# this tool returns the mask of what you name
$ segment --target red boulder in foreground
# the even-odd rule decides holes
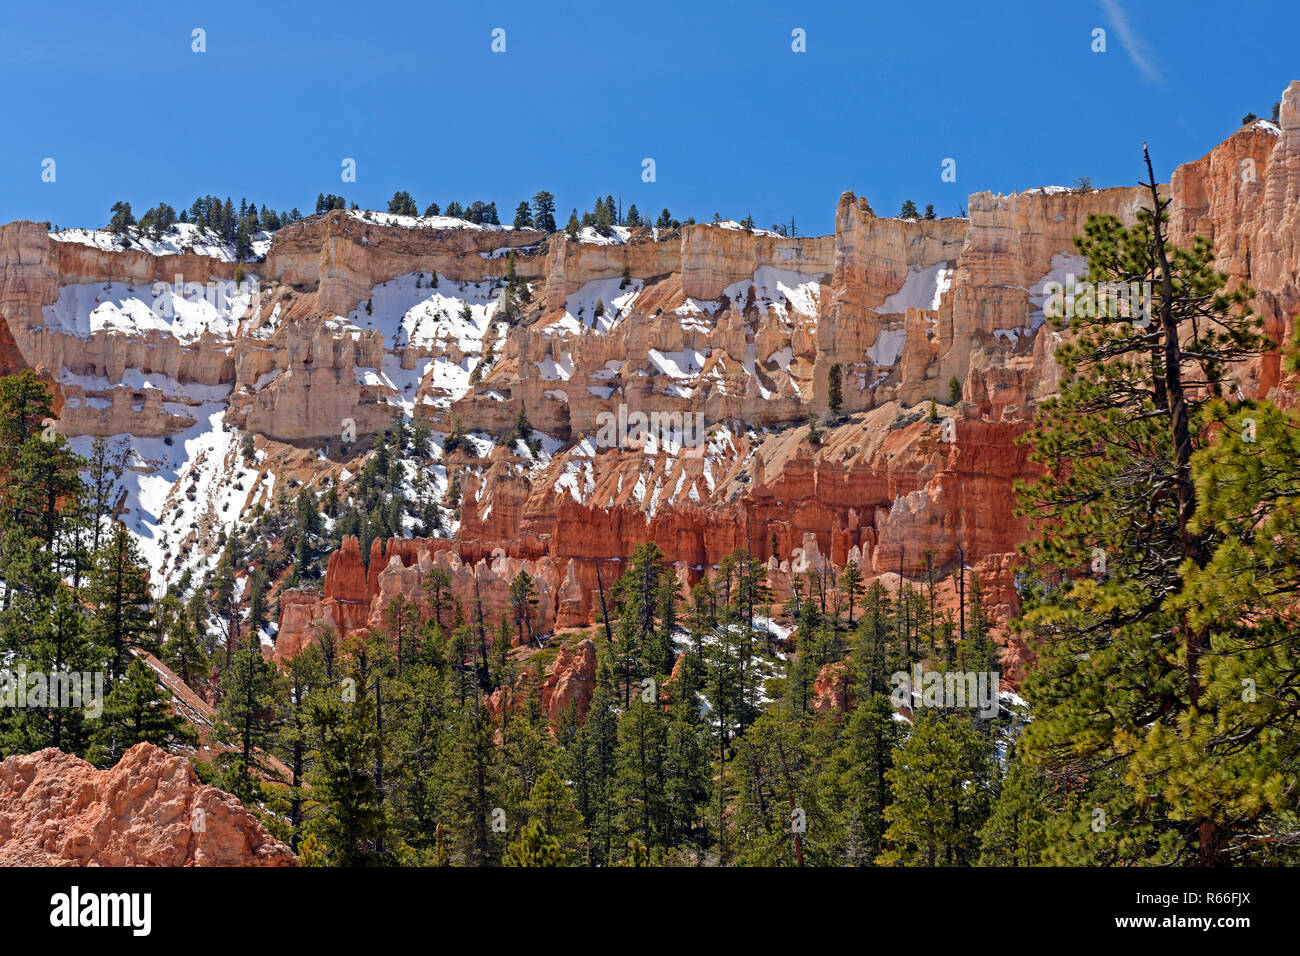
[[[298,861],[286,845],[271,837],[253,815],[232,795],[200,783],[191,763],[152,744],[142,742],[129,749],[114,768],[101,770],[73,755],[50,748],[31,754],[13,756],[0,763],[0,866],[87,865],[116,866],[295,866]]]

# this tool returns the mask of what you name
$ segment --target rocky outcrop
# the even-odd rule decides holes
[[[294,866],[298,862],[287,846],[272,838],[234,796],[200,783],[190,762],[148,743],[140,743],[128,750],[114,768],[99,771],[79,758],[51,748],[28,755],[10,757],[0,764],[0,865],[195,866]]]
[[[813,696],[810,708],[814,713],[822,714],[829,713],[843,713],[848,709],[849,701],[847,678],[847,664],[841,661],[826,664],[820,670],[814,683]]]
[[[768,564],[779,589],[801,561],[858,562],[870,575],[917,575],[926,550],[947,570],[963,550],[1008,614],[1016,605],[1006,569],[1027,528],[1014,515],[1013,483],[1030,472],[1025,450],[1015,444],[1059,381],[1055,333],[1043,323],[1044,284],[1083,270],[1072,241],[1093,213],[1132,222],[1145,197],[1137,188],[1091,190],[1050,187],[1007,195],[975,193],[966,218],[902,220],[877,216],[865,197],[841,195],[831,236],[789,238],[727,222],[568,235],[340,210],[292,224],[273,235],[262,259],[236,263],[222,251],[58,234],[30,221],[0,227],[0,370],[27,365],[55,376],[66,401],[60,426],[68,435],[134,435],[141,473],[169,475],[172,492],[129,496],[123,507],[192,526],[152,535],[166,574],[180,573],[177,551],[201,557],[233,523],[283,490],[271,468],[294,453],[304,483],[326,472],[347,484],[370,435],[400,414],[444,433],[457,423],[475,434],[476,447],[432,458],[428,473],[455,539],[383,543],[367,557],[350,541],[333,557],[323,588],[285,595],[277,654],[292,655],[322,623],[346,633],[379,627],[384,603],[399,593],[419,602],[428,569],[447,570],[456,600],[492,619],[507,609],[509,581],[522,570],[536,580],[538,633],[590,623],[598,568],[648,539],[660,544],[686,588],[727,552],[745,544]],[[1254,303],[1276,341],[1289,335],[1300,298],[1300,81],[1284,92],[1278,124],[1259,121],[1235,132],[1204,157],[1174,169],[1166,194],[1173,241],[1213,240],[1220,269],[1256,290]],[[1277,354],[1239,371],[1243,393],[1293,400]],[[639,414],[666,416],[668,436],[641,446],[624,426]],[[239,277],[258,284],[209,308],[187,295]],[[540,435],[538,448],[503,444],[521,409]],[[837,417],[827,421],[828,372],[840,366],[844,401]],[[205,456],[223,467],[205,486],[181,460]],[[809,412],[823,417],[822,441],[814,447],[803,433]],[[237,429],[254,433],[257,462],[240,454]],[[507,303],[504,276],[511,260],[520,283]],[[144,437],[160,437],[185,451],[161,452]],[[447,497],[454,481],[462,492],[456,517]],[[682,433],[698,414],[703,441]],[[1027,648],[1015,650],[1017,668],[1033,660]]]
[[[264,266],[265,279],[316,293],[316,303],[322,313],[346,315],[378,285],[405,274],[435,272],[453,281],[476,282],[504,274],[504,250],[517,249],[517,269],[525,279],[541,275],[542,259],[528,252],[548,237],[544,233],[531,230],[478,228],[465,224],[448,228],[424,227],[418,219],[410,226],[389,223],[406,222],[382,215],[352,213],[339,210],[286,227],[277,233]]]
[[[572,713],[579,721],[585,717],[594,693],[597,661],[595,645],[590,639],[583,639],[575,647],[563,646],[540,688],[541,705],[552,727],[558,726],[566,713]]]

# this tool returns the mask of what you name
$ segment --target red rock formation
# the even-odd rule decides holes
[[[848,694],[845,679],[847,664],[842,661],[827,664],[822,667],[815,681],[813,700],[810,706],[813,712],[820,714],[845,711],[848,707]]]
[[[77,757],[49,748],[33,754],[10,757],[0,764],[0,865],[201,866],[293,866],[298,862],[287,846],[269,836],[260,823],[231,795],[199,782],[192,765],[184,758],[170,755],[150,743],[139,743],[126,752],[115,767],[100,771]]]
[[[1030,473],[1026,450],[1015,444],[1058,383],[1055,333],[1043,324],[1035,292],[1050,275],[1078,268],[1072,240],[1093,212],[1132,221],[1145,196],[1135,188],[973,194],[969,218],[907,221],[877,217],[866,200],[847,192],[839,198],[832,236],[790,238],[719,224],[634,232],[602,244],[520,230],[438,228],[335,210],[279,230],[263,262],[238,265],[218,257],[117,251],[51,237],[37,222],[0,227],[0,372],[26,364],[64,377],[68,403],[60,428],[70,434],[172,435],[227,387],[225,425],[301,446],[303,483],[341,464],[321,462],[319,447],[339,458],[341,424],[350,418],[362,435],[391,421],[395,406],[441,427],[457,416],[467,428],[500,436],[523,406],[532,424],[558,442],[595,434],[597,416],[612,412],[701,412],[715,434],[703,454],[566,445],[543,467],[503,446],[485,460],[457,451],[441,463],[462,482],[461,525],[455,541],[375,542],[367,565],[354,539],[332,556],[323,588],[283,594],[277,656],[295,654],[319,623],[353,634],[381,625],[384,604],[399,593],[419,602],[424,572],[435,565],[449,572],[454,597],[467,609],[481,601],[489,626],[507,609],[509,581],[523,569],[538,582],[537,631],[584,626],[594,618],[597,562],[612,584],[620,559],[644,540],[659,543],[685,589],[728,552],[745,545],[768,565],[779,595],[801,563],[858,561],[869,576],[919,574],[926,549],[948,570],[963,547],[1003,617],[1016,610],[1008,557],[1028,531],[1014,512],[1013,482]],[[1278,124],[1255,122],[1172,174],[1168,188],[1171,238],[1185,244],[1198,234],[1214,240],[1221,270],[1258,290],[1255,306],[1278,341],[1290,332],[1300,299],[1300,92],[1298,81],[1283,94]],[[386,341],[408,304],[399,303],[381,317],[347,316],[392,279],[433,270],[449,281],[496,281],[509,248],[529,289],[525,314],[495,346],[496,361],[474,383],[437,386],[425,360],[466,371],[486,347],[441,327],[423,341]],[[78,333],[48,324],[48,312],[70,285],[228,280],[240,271],[258,274],[262,295],[224,327],[191,339],[155,327]],[[1293,402],[1294,389],[1274,353],[1241,373],[1243,393]],[[809,412],[824,413],[829,365],[842,366],[845,421],[823,427],[820,446],[809,445],[800,424]],[[630,301],[598,328],[583,310],[599,295],[608,309],[616,288]],[[189,538],[201,552],[238,513],[233,509]],[[1012,647],[1007,661],[1017,671],[1033,662],[1028,649]],[[133,371],[154,377],[158,388],[128,386]],[[742,425],[795,427],[747,434]],[[945,425],[925,419],[932,398]],[[954,376],[963,401],[946,401]]]
[[[565,712],[571,708],[575,716],[580,720],[585,717],[594,693],[597,661],[595,644],[590,640],[585,638],[574,647],[563,645],[540,688],[540,696],[542,707],[552,727],[558,726]]]

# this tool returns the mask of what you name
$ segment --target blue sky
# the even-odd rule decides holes
[[[801,234],[831,232],[836,198],[847,188],[867,197],[879,214],[893,215],[907,198],[951,216],[978,190],[1009,191],[1090,176],[1096,186],[1129,185],[1140,175],[1140,142],[1148,139],[1162,181],[1176,164],[1199,157],[1234,130],[1246,111],[1267,117],[1286,84],[1300,75],[1294,51],[1300,8],[1293,0],[1188,5],[1184,0],[1086,0],[1082,2],[705,2],[347,3],[96,3],[9,4],[0,38],[0,84],[6,92],[0,160],[0,221],[27,218],[65,225],[103,225],[113,201],[126,198],[138,214],[161,199],[181,208],[202,192],[311,212],[318,192],[338,192],[368,208],[382,208],[395,189],[409,189],[420,204],[495,200],[507,222],[517,202],[544,187],[556,194],[561,220],[609,192],[645,211],[669,207],[678,218],[753,217],[761,227],[796,216]],[[357,182],[339,181],[343,157],[357,159]],[[506,29],[506,53],[491,53],[491,30]],[[206,30],[207,53],[191,52],[193,28]],[[1095,27],[1107,29],[1105,54],[1090,51]],[[957,160],[957,182],[941,182],[941,162]],[[807,53],[791,52],[794,28],[806,30]],[[656,161],[657,182],[641,182],[644,157]],[[41,182],[41,162],[56,159],[56,182]]]

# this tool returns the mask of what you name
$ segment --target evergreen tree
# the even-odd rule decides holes
[[[555,208],[555,197],[550,193],[544,190],[539,192],[533,197],[532,204],[533,208],[532,217],[534,227],[544,232],[550,233],[556,231]]]
[[[911,735],[894,756],[894,765],[885,772],[891,799],[884,811],[888,848],[880,855],[881,864],[914,866],[969,865],[977,852],[979,831],[988,815],[994,777],[992,749],[989,739],[975,729],[969,715],[917,711]]]
[[[289,779],[284,781],[288,788],[286,814],[290,828],[289,845],[297,853],[303,833],[309,794],[305,786],[307,772],[312,760],[312,735],[309,701],[310,696],[326,687],[322,652],[318,645],[310,645],[289,659],[284,672],[276,686],[276,707],[281,720],[274,742],[274,752],[289,768]]]
[[[1112,217],[1091,217],[1076,245],[1088,261],[1090,282],[1151,283],[1149,309],[1076,307],[1067,322],[1072,334],[1056,355],[1063,372],[1059,396],[1040,405],[1041,426],[1028,436],[1045,477],[1022,486],[1022,507],[1039,536],[1026,551],[1034,577],[1060,582],[1050,589],[1031,582],[1020,628],[1038,648],[1039,660],[1025,687],[1036,716],[1023,735],[1023,757],[1032,765],[1077,781],[1105,796],[1126,827],[1122,848],[1136,862],[1217,862],[1236,833],[1253,825],[1179,790],[1173,768],[1193,749],[1198,763],[1217,765],[1217,754],[1202,749],[1215,735],[1198,738],[1224,714],[1200,662],[1215,644],[1214,625],[1182,595],[1186,580],[1208,569],[1221,530],[1196,518],[1204,503],[1193,472],[1193,456],[1213,432],[1200,426],[1237,364],[1267,346],[1246,303],[1251,289],[1227,290],[1227,278],[1213,269],[1214,249],[1200,238],[1189,248],[1172,248],[1165,239],[1166,200],[1147,182],[1153,203],[1127,228]],[[1086,837],[1072,849],[1080,862],[1092,862],[1105,843]],[[1236,639],[1225,635],[1224,652]]]
[[[647,702],[645,693],[636,694],[618,721],[618,744],[615,755],[616,773],[616,801],[619,808],[619,829],[621,834],[634,836],[646,846],[666,846],[670,828],[670,814],[667,799],[667,769],[668,721],[659,706],[656,694]]]
[[[96,642],[111,650],[108,663],[108,684],[110,688],[125,675],[133,649],[154,649],[154,619],[146,572],[141,565],[136,544],[124,526],[118,524],[114,528],[103,549],[96,555],[86,588],[86,598],[96,610],[90,628]]]
[[[828,842],[827,853],[836,863],[855,866],[873,864],[883,849],[886,826],[885,811],[892,799],[887,776],[904,737],[903,726],[896,718],[892,703],[885,694],[875,693],[865,698],[853,711],[819,781],[822,804],[830,809],[827,836],[820,837]]]
[[[178,602],[163,601],[158,604],[158,614],[165,638],[161,650],[162,659],[181,679],[188,687],[197,687],[200,680],[206,678],[210,664],[208,656],[190,615]]]
[[[553,837],[549,836],[541,823],[535,820],[527,824],[521,834],[520,839],[508,846],[503,863],[510,867],[563,866],[563,855],[558,841]]]
[[[387,211],[391,214],[407,216],[418,216],[418,208],[411,194],[403,190],[398,190],[388,202]]]
[[[143,659],[136,657],[130,663],[125,673],[103,702],[103,717],[95,731],[92,760],[111,767],[127,749],[137,743],[146,741],[163,748],[197,743],[198,735],[185,719],[173,712],[170,695],[160,687],[157,674]]]
[[[831,366],[828,372],[828,393],[827,404],[833,414],[837,414],[843,402],[842,390],[841,367],[837,362]]]
[[[451,835],[452,852],[465,866],[480,866],[496,861],[502,849],[500,831],[493,829],[494,810],[501,808],[499,765],[494,740],[494,725],[485,707],[475,699],[457,714],[455,728],[444,737],[443,767],[440,774],[444,782],[441,800],[448,823],[447,832]]]
[[[120,201],[113,204],[110,211],[111,217],[108,226],[109,230],[120,235],[124,234],[136,223],[129,202]]]
[[[857,598],[862,595],[863,591],[861,584],[862,576],[859,566],[856,561],[850,560],[846,565],[840,580],[840,585],[848,599],[848,627],[853,628],[853,611]]]
[[[1017,759],[1013,759],[988,818],[980,831],[980,845],[979,864],[985,866],[1040,866],[1048,842],[1048,796],[1043,782],[1036,771]]]
[[[234,748],[218,758],[223,774],[223,787],[247,802],[259,797],[261,788],[254,775],[266,772],[265,755],[274,741],[276,719],[275,702],[277,674],[273,664],[264,659],[260,646],[254,645],[235,654],[232,666],[221,674],[222,697],[217,710],[219,739]]]
[[[309,697],[308,719],[313,741],[314,763],[306,776],[316,808],[307,825],[308,837],[316,842],[324,859],[332,865],[345,866],[371,865],[386,862],[375,849],[383,840],[387,825],[371,764],[375,746],[374,704],[364,681],[353,679],[355,692],[350,700],[344,700],[337,689],[323,689]]]

